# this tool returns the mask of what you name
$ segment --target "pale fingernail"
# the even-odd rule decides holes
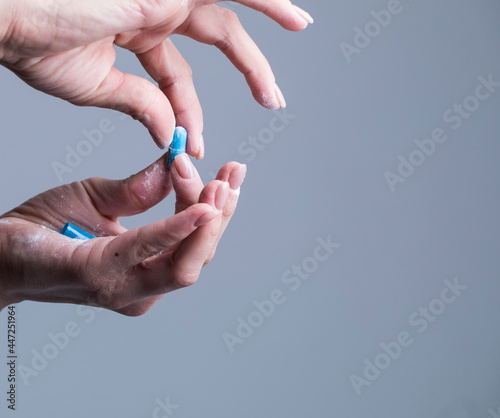
[[[199,160],[203,159],[205,154],[205,148],[203,135],[201,135],[200,140],[200,145],[198,154],[196,158]]]
[[[215,194],[215,197],[214,201],[216,209],[220,211],[224,208],[229,192],[229,183],[225,182],[221,182],[218,187]]]
[[[193,166],[187,154],[183,153],[176,156],[174,161],[174,165],[181,178],[185,179],[189,179],[193,178],[194,173],[193,168]]]
[[[215,211],[211,211],[209,212],[208,212],[199,217],[194,224],[197,227],[203,226],[204,225],[216,218],[219,214],[219,212]]]
[[[310,14],[304,10],[299,7],[295,5],[293,5],[293,6],[300,17],[304,19],[307,23],[312,24],[314,23],[314,20]]]
[[[280,108],[285,108],[286,106],[286,101],[283,94],[281,90],[278,86],[279,85],[275,84],[275,89],[276,97],[278,101]]]
[[[231,171],[229,178],[229,184],[232,191],[235,191],[239,189],[243,182],[245,178],[247,170],[247,166],[244,164],[237,164]]]

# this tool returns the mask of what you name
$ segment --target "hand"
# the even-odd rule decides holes
[[[20,206],[0,217],[0,308],[26,300],[83,304],[107,308],[125,315],[134,316],[145,314],[165,293],[196,283],[202,267],[212,259],[219,240],[236,208],[240,187],[246,172],[246,166],[236,163],[229,163],[222,167],[216,179],[204,187],[197,172],[186,154],[177,156],[170,171],[165,168],[166,156],[139,173],[125,180],[112,180],[94,178],[51,189],[29,200]],[[118,217],[132,215],[144,212],[164,199],[173,189],[176,193],[176,214],[169,218],[129,231],[119,224]],[[58,233],[68,221],[97,236],[87,242],[68,238]]]
[[[217,46],[244,75],[256,100],[265,107],[275,109],[285,106],[285,100],[275,81],[275,77],[266,59],[240,23],[235,13],[214,4],[217,0],[87,0],[7,0],[0,3],[0,15],[4,20],[0,26],[0,63],[12,70],[32,87],[77,105],[109,108],[121,111],[144,123],[160,148],[170,143],[176,124],[185,127],[190,134],[187,153],[200,159],[204,155],[202,110],[193,84],[191,69],[169,38],[172,34],[185,35],[203,43]],[[286,0],[237,0],[243,5],[264,13],[286,29],[296,31],[302,30],[313,20],[306,12]],[[158,84],[159,88],[143,78],[121,72],[113,67],[115,60],[115,44],[136,54],[144,68]],[[7,16],[11,17],[11,22],[5,22]]]

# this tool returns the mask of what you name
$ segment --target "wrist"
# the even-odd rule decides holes
[[[8,237],[10,233],[9,228],[12,226],[7,219],[0,218],[0,311],[11,304],[16,303],[16,299],[14,295],[14,288],[12,285],[12,279],[11,270],[8,264],[10,258],[7,252],[10,246]]]

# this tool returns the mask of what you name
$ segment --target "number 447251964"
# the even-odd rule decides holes
[[[9,306],[8,309],[8,346],[9,354],[11,355],[15,355],[16,337],[15,338],[16,333],[16,329],[15,306]]]

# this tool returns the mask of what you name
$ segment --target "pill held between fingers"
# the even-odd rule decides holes
[[[174,132],[174,136],[169,148],[168,158],[167,163],[167,167],[169,171],[174,160],[177,155],[182,154],[186,152],[187,132],[185,128],[181,127],[176,127]]]

